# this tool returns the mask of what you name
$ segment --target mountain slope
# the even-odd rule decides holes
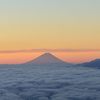
[[[63,64],[67,63],[63,61],[53,55],[49,53],[46,53],[38,57],[37,58],[30,61],[25,64],[35,64],[39,65],[50,64]]]
[[[80,64],[81,65],[83,66],[96,68],[100,68],[100,59],[98,59],[88,62]]]

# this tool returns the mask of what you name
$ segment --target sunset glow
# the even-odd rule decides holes
[[[1,0],[0,3],[0,52],[0,64],[9,64],[22,63],[30,60],[44,53],[42,50],[38,51],[20,52],[20,50],[28,50],[42,48],[47,49],[66,49],[70,52],[66,51],[52,51],[51,53],[64,60],[64,61],[78,63],[88,61],[95,59],[100,58],[100,28],[100,0],[93,1],[89,0],[38,0]],[[12,51],[10,52],[4,52],[6,51]],[[74,50],[73,52],[69,50]],[[49,52],[48,50],[46,52]]]
[[[72,63],[79,63],[87,61],[89,61],[100,58],[100,52],[50,52],[53,54],[64,61]],[[24,53],[0,53],[0,63],[3,64],[17,64],[24,63],[28,61],[32,60],[39,56],[43,54],[45,52],[26,52]]]

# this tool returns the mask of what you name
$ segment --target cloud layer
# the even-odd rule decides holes
[[[0,100],[100,100],[100,70],[97,69],[85,68],[80,67],[76,66],[59,66],[61,65],[53,66],[31,66],[27,65],[23,66],[13,66],[15,65],[9,66],[1,66],[0,64]]]
[[[27,52],[25,53],[30,52],[100,52],[100,49],[27,49],[23,50],[8,50],[0,51],[0,53],[18,53]]]

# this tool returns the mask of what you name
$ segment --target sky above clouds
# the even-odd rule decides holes
[[[98,51],[100,49],[99,44],[100,46],[100,0],[1,0],[0,3],[0,49],[1,51],[6,50],[16,50],[37,49],[42,49],[40,48],[47,49],[74,49],[74,50],[78,49],[85,50],[94,49]]]

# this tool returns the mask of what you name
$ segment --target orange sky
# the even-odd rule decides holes
[[[67,62],[76,63],[85,62],[86,61],[90,61],[95,59],[100,58],[100,52],[50,52],[53,54],[63,60]],[[33,59],[39,56],[45,52],[28,52],[26,53],[0,53],[0,63],[3,64],[13,64],[11,63],[15,64],[18,63],[16,64],[20,63],[23,63]]]
[[[100,0],[8,0],[1,0],[0,3],[0,63],[21,63],[30,60],[41,54],[38,52],[19,52],[16,50],[24,50],[41,48],[50,49],[59,49],[59,48],[63,49],[67,49],[74,50],[74,52],[70,51],[71,52],[60,51],[62,52],[55,52],[54,54],[64,60],[70,62],[81,62],[94,59],[96,58],[100,58],[100,52],[97,51],[100,50]],[[12,51],[8,53],[4,51],[8,51],[8,50]],[[78,51],[78,52],[75,50],[83,50],[82,52]],[[90,51],[93,50],[95,51]]]

